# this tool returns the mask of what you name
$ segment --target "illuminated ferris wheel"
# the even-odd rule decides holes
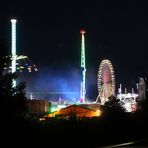
[[[109,60],[105,59],[106,60],[102,60],[102,62],[100,64],[98,72],[98,90],[99,94],[96,101],[98,104],[98,102],[102,104],[103,106],[105,102],[108,101],[111,96],[114,96],[115,92],[115,79],[114,70],[112,64]]]

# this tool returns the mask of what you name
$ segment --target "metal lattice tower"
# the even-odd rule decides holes
[[[86,74],[85,59],[85,39],[84,34],[86,33],[85,30],[81,29],[83,30],[80,30],[81,38],[81,78],[80,93],[80,99],[81,97],[83,104],[85,101],[85,97],[86,91],[85,84],[86,78]]]

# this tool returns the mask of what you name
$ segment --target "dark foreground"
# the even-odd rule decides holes
[[[91,148],[104,147],[121,147],[117,144],[126,144],[122,146],[123,147],[129,146],[136,147],[148,147],[148,125],[146,119],[138,117],[133,117],[133,115],[129,115],[123,118],[118,116],[103,118],[86,119],[80,120],[73,119],[69,120],[59,120],[53,119],[46,121],[20,121],[16,124],[17,123],[13,124],[13,121],[10,121],[7,126],[5,125],[3,129],[3,136],[4,140],[3,140],[5,147],[11,143],[11,146],[26,147],[32,147],[30,146],[37,147],[35,146],[42,147],[70,147],[87,147]],[[127,142],[133,142],[126,145]]]

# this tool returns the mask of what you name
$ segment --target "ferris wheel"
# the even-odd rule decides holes
[[[107,100],[108,102],[109,97],[114,96],[115,92],[115,79],[114,70],[112,64],[109,60],[105,59],[106,60],[102,60],[99,67],[98,72],[98,90],[99,94],[97,98],[96,102],[100,102],[103,105]]]

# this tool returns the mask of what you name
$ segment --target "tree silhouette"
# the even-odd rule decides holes
[[[118,116],[126,114],[125,113],[125,109],[123,108],[121,103],[119,99],[115,99],[117,98],[113,96],[110,98],[109,97],[109,101],[107,101],[104,105],[104,110],[105,114],[113,117],[114,116]]]
[[[24,115],[26,110],[26,106],[25,104],[26,100],[24,88],[25,88],[25,83],[23,82],[19,83],[15,88],[12,86],[13,79],[17,79],[17,77],[18,77],[16,73],[12,73],[14,74],[7,72],[5,74],[4,67],[5,67],[10,64],[11,60],[10,56],[6,56],[6,51],[5,53],[6,47],[4,44],[2,40],[0,40],[0,51],[2,51],[2,55],[4,55],[0,57],[0,95],[3,114],[2,114],[5,121],[10,120],[14,120],[16,121],[21,119]]]

